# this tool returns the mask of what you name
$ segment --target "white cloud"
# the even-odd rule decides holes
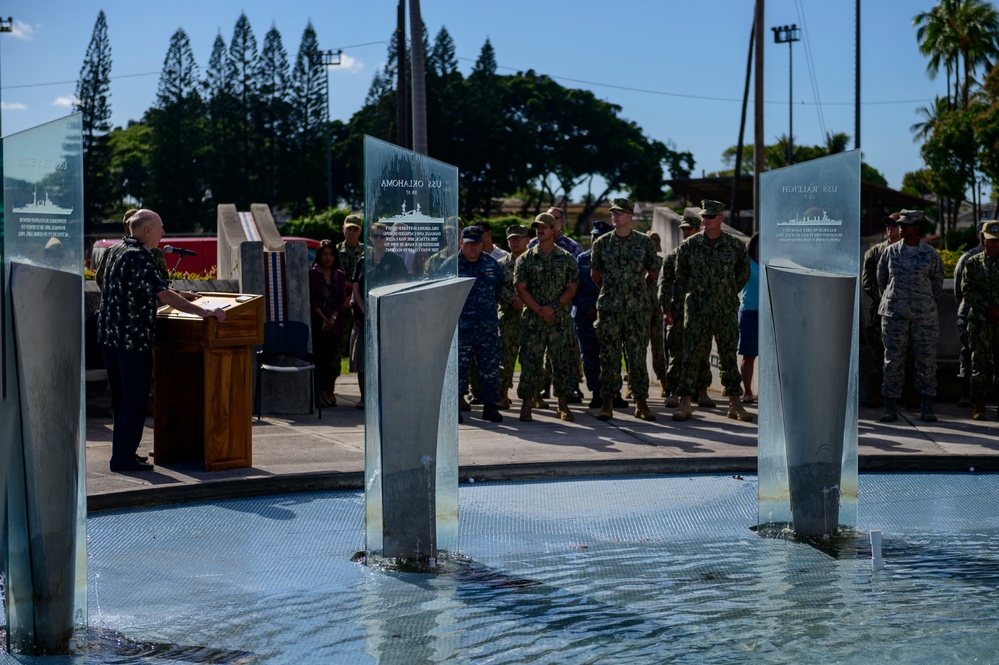
[[[0,103],[0,109],[5,110],[20,111],[24,111],[28,108],[25,104],[21,103],[14,102],[14,103],[4,101]]]
[[[335,67],[331,67],[334,74],[339,71],[356,74],[365,70],[365,66],[363,62],[346,54],[341,54],[340,59],[340,65]]]
[[[25,41],[31,41],[33,38],[35,27],[20,20],[14,20],[13,22],[11,35],[15,38]]]
[[[70,108],[79,101],[72,95],[64,95],[56,98],[50,105],[60,107],[66,108]]]

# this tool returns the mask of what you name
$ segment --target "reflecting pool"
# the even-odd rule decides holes
[[[999,662],[995,647],[999,612],[999,475],[968,474],[861,474],[858,528],[883,531],[884,569],[874,570],[866,535],[828,549],[759,536],[749,528],[756,522],[756,478],[714,475],[639,477],[461,485],[459,550],[470,561],[453,563],[451,573],[437,576],[380,571],[350,561],[364,543],[363,492],[287,495],[98,514],[88,518],[90,598],[89,656],[27,659],[0,654],[0,663],[598,663],[800,663],[804,662],[883,663]]]

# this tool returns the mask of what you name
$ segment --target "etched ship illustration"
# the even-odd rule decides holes
[[[810,216],[797,214],[795,218],[787,221],[777,223],[777,226],[839,226],[843,223],[842,219],[837,220],[829,218],[824,209],[821,216],[815,215]]]
[[[391,217],[381,219],[380,221],[384,223],[415,222],[443,222],[444,220],[440,218],[429,217],[422,212],[421,206],[418,202],[415,209],[407,211],[407,207],[404,201],[401,207],[401,214]]]
[[[38,201],[37,188],[35,188],[33,196],[34,199],[32,203],[27,203],[22,207],[13,209],[13,213],[30,214],[69,215],[73,212],[73,208],[63,208],[54,203],[49,197],[48,192],[45,193],[45,197],[43,201]]]

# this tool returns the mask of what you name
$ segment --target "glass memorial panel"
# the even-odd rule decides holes
[[[412,284],[457,276],[456,263],[448,275],[442,272],[443,263],[458,252],[458,171],[455,167],[366,135],[364,145],[365,191],[364,239],[365,245],[365,311],[370,311],[370,289],[397,284]],[[437,500],[437,549],[457,552],[457,491],[458,487],[457,448],[457,338],[455,334],[451,347],[441,398],[436,474]],[[373,317],[365,316],[365,455],[366,539],[368,553],[382,552],[382,478],[379,423],[383,415],[377,399],[379,370],[378,361],[375,345],[378,333]],[[414,392],[426,389],[414,375],[412,388]],[[452,334],[454,330],[442,330],[440,334]],[[413,339],[409,342],[418,346],[421,340]],[[391,368],[393,372],[407,368]]]
[[[2,320],[2,346],[4,394],[0,409],[0,469],[23,468],[24,461],[20,448],[20,423],[18,385],[15,370],[14,341],[11,316],[10,278],[12,262],[25,263],[83,276],[83,226],[82,121],[79,113],[3,138],[3,194],[4,214],[0,223],[0,283],[3,295]],[[12,585],[24,583],[30,585],[27,559],[20,557],[26,549],[27,532],[24,478],[13,472],[2,495],[10,503],[6,507],[7,524],[5,549],[12,552],[5,563],[8,577],[6,604],[8,625],[25,620],[32,608],[12,606]],[[86,552],[85,413],[80,408],[77,448],[78,472],[76,522],[76,579],[74,620],[78,628],[86,623]],[[84,405],[84,365],[80,361],[80,405]],[[79,307],[82,321],[83,300],[66,305]],[[79,331],[81,355],[84,345],[82,325]],[[9,642],[19,638],[7,632]]]
[[[773,312],[766,266],[792,263],[809,270],[853,276],[856,282],[853,311],[830,311],[820,303],[801,303],[802,307],[815,304],[820,316],[833,317],[851,315],[853,320],[844,426],[839,521],[841,525],[855,526],[857,515],[857,397],[860,266],[860,151],[851,151],[764,173],[760,179],[760,318],[759,373],[758,516],[759,524],[791,523],[791,513],[783,412],[778,371]],[[815,362],[824,339],[814,339],[802,345],[804,352],[790,360],[796,363]],[[815,366],[814,380],[823,381],[822,369]]]

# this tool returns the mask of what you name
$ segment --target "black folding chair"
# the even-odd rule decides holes
[[[312,353],[308,351],[309,329],[308,324],[292,321],[279,321],[264,323],[264,346],[257,354],[257,361],[255,403],[258,421],[261,416],[261,379],[263,371],[286,373],[310,372],[310,414],[314,405],[318,410],[318,416],[321,420],[322,405],[315,400],[319,393],[318,376]]]

